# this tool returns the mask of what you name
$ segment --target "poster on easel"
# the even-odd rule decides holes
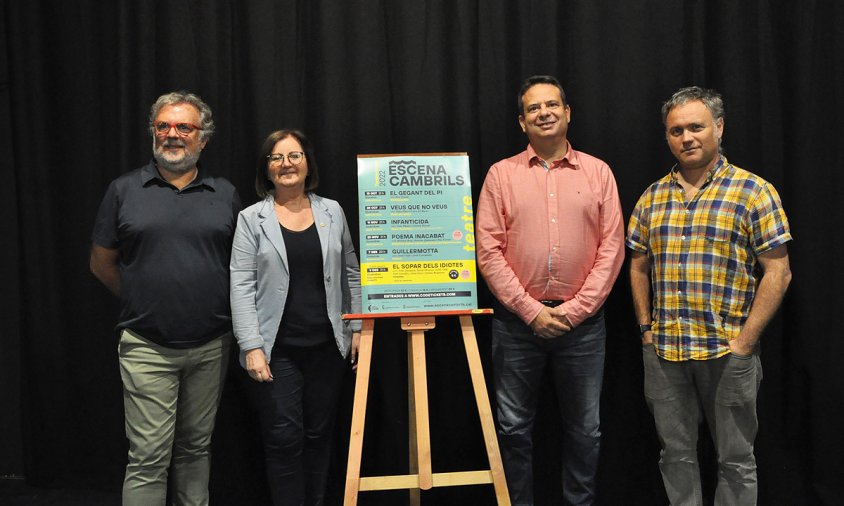
[[[358,191],[359,201],[362,305],[364,313],[420,312],[477,309],[477,297],[473,210],[468,157],[466,153],[429,153],[419,154],[358,155]]]

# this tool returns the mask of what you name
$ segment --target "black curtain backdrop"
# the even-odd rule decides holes
[[[114,330],[119,304],[87,271],[92,220],[109,180],[148,161],[152,144],[146,126],[149,105],[163,92],[184,88],[198,93],[212,106],[219,129],[201,158],[206,168],[233,181],[246,204],[256,201],[252,187],[254,156],[265,134],[280,127],[299,126],[313,139],[323,173],[320,194],[339,200],[357,231],[356,153],[469,152],[475,198],[491,163],[524,149],[527,141],[518,127],[515,94],[522,78],[537,73],[556,74],[565,86],[572,106],[571,142],[577,148],[606,160],[614,170],[627,215],[646,185],[666,173],[672,163],[660,123],[659,106],[678,87],[694,84],[719,89],[727,104],[725,150],[731,161],[768,179],[780,190],[796,238],[790,249],[794,279],[782,309],[763,337],[765,377],[759,399],[761,427],[757,441],[761,504],[833,504],[842,496],[844,383],[840,370],[844,344],[834,316],[843,307],[840,224],[844,218],[837,193],[842,184],[841,141],[844,136],[844,7],[840,2],[756,0],[387,1],[81,0],[3,0],[0,9],[0,134],[2,234],[2,339],[0,343],[0,475],[24,475],[33,486],[120,490],[126,449]],[[601,504],[665,504],[657,466],[658,442],[643,398],[641,358],[625,270],[606,304],[609,334],[602,411],[604,437],[599,481]],[[427,339],[434,472],[480,469],[487,464],[457,323],[442,317]],[[406,340],[396,322],[378,322],[363,461],[363,475],[402,474],[407,469]],[[245,403],[233,369],[226,387],[214,443],[212,499],[215,504],[262,504],[266,495],[255,415]],[[546,387],[536,431],[536,504],[559,504],[559,424],[554,396]],[[334,505],[342,495],[353,383],[350,375],[340,413],[330,495]],[[422,494],[424,504],[492,504],[490,485],[436,489]],[[364,492],[360,504],[401,504],[406,492]],[[479,317],[475,322],[488,376],[489,320]],[[481,306],[489,306],[490,295],[481,285]],[[703,457],[711,465],[715,456],[704,444]],[[715,475],[705,473],[709,495]]]

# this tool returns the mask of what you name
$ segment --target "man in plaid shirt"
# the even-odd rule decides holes
[[[705,418],[717,450],[719,469],[715,503],[725,505],[757,504],[756,464],[752,446],[757,432],[756,397],[762,375],[758,342],[763,330],[779,306],[791,279],[786,243],[792,239],[778,193],[769,182],[728,162],[720,151],[724,124],[724,109],[721,97],[714,91],[691,86],[678,91],[663,105],[662,114],[668,145],[678,162],[667,175],[651,185],[641,196],[630,219],[626,244],[632,251],[630,274],[634,304],[643,346],[646,400],[653,414],[662,449],[660,467],[668,497],[672,505],[703,504],[696,447],[699,424]]]

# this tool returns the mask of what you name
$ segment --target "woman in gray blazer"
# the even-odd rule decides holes
[[[240,363],[251,379],[251,396],[257,400],[271,496],[275,505],[322,504],[330,458],[330,443],[337,402],[348,359],[355,364],[360,334],[360,321],[342,321],[342,313],[361,313],[359,265],[345,215],[338,203],[314,194],[319,178],[312,145],[298,130],[281,130],[270,134],[262,146],[256,169],[256,190],[262,200],[239,213],[230,263],[231,279],[230,295],[234,331],[240,350]]]

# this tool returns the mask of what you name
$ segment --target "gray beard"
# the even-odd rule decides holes
[[[177,162],[171,162],[155,150],[154,150],[153,155],[159,168],[161,168],[175,174],[185,174],[195,167],[199,159],[199,153],[189,154]]]

